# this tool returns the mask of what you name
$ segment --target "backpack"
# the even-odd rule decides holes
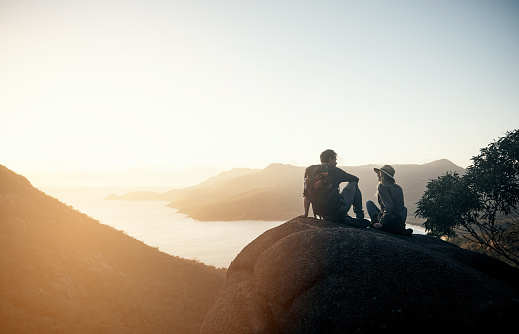
[[[328,166],[324,165],[313,165],[308,167],[305,172],[305,186],[303,195],[308,199],[312,206],[312,209],[314,213],[314,217],[322,219],[325,216],[330,216],[331,211],[330,207],[332,203],[331,197],[332,193],[332,181],[328,173]]]

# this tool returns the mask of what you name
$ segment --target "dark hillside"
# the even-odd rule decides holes
[[[219,269],[165,254],[108,226],[102,224],[32,187],[28,180],[0,165],[0,302],[0,325],[2,333],[197,333],[208,309],[212,304],[218,290],[224,281],[224,271]]]
[[[242,220],[245,216],[252,220],[277,220],[281,217],[292,217],[300,211],[294,211],[294,184],[302,184],[301,168],[289,165],[277,164],[271,164],[264,169],[251,172],[245,175],[232,178],[187,192],[182,198],[172,202],[168,206],[174,207],[196,219],[203,220]]]
[[[201,221],[213,221],[218,220],[222,221],[243,220],[262,220],[266,221],[273,220],[277,220],[281,217],[291,217],[298,216],[300,212],[299,208],[294,208],[293,201],[294,195],[287,191],[285,186],[280,185],[277,187],[254,189],[247,193],[224,199],[220,202],[213,202],[209,204],[192,207],[188,211],[190,215]]]

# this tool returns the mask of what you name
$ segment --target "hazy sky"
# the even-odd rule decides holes
[[[445,158],[465,168],[481,148],[519,126],[519,1],[487,0],[375,1],[269,1],[210,1],[140,0],[116,1],[0,0],[0,164],[42,183],[53,183],[50,179],[37,179],[41,172],[62,174],[90,171],[112,173],[135,177],[139,171],[147,171],[143,178],[172,185],[214,175],[217,171],[238,167],[262,168],[275,161],[303,166],[318,162],[320,151],[332,147],[339,155],[339,165],[422,163]],[[179,172],[179,179],[160,181],[160,175]]]

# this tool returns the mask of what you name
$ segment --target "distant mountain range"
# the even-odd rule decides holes
[[[164,193],[148,192],[132,192],[119,196],[112,194],[106,199],[119,200],[161,200],[171,202],[167,205],[197,220],[207,221],[230,220],[288,220],[303,213],[302,194],[303,178],[305,167],[300,167],[289,165],[274,163],[263,169],[235,169],[222,173],[203,182],[196,186],[182,189],[176,189]],[[396,171],[395,178],[397,182],[404,189],[405,203],[408,208],[408,223],[418,222],[414,217],[416,204],[423,194],[428,181],[444,174],[448,171],[464,174],[465,170],[446,159],[424,164],[403,164],[393,165]],[[373,169],[377,165],[365,165],[361,166],[347,166],[339,167],[360,178],[359,185],[363,195],[363,201],[372,200],[376,202],[375,194],[377,183],[377,177]]]
[[[225,279],[225,270],[207,266],[201,263],[172,256],[161,252],[111,227],[102,224],[34,188],[27,179],[0,165],[0,332],[5,333],[199,333],[201,324]]]

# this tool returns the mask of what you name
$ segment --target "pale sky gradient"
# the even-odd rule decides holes
[[[0,0],[0,164],[28,177],[35,185],[117,183],[127,176],[132,178],[127,185],[189,185],[234,167],[262,168],[273,162],[304,166],[318,162],[319,152],[332,147],[339,155],[339,165],[422,163],[445,158],[465,168],[481,148],[519,126],[519,1],[490,0],[370,1],[264,1],[86,0]],[[77,179],[73,177],[89,171],[121,176]]]

